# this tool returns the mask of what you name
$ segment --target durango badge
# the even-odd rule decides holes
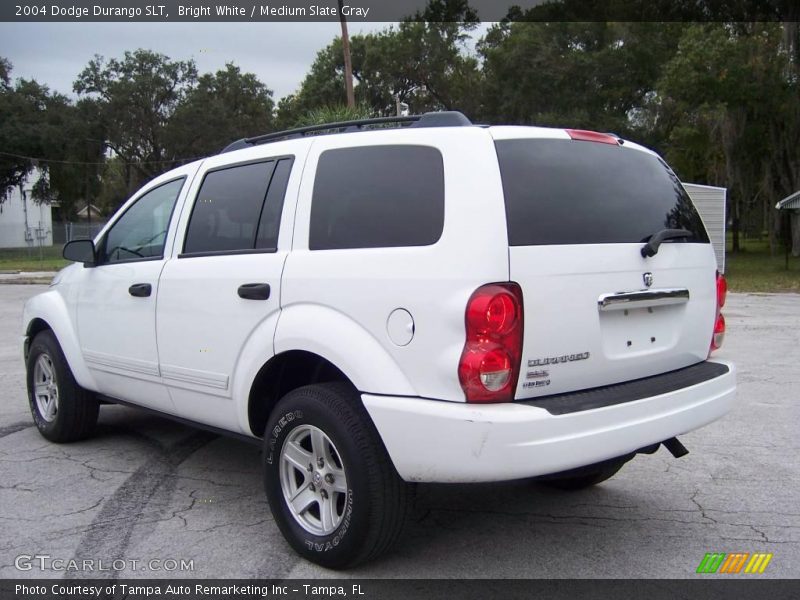
[[[567,355],[547,357],[532,360],[528,360],[528,368],[549,365],[554,365],[559,363],[563,363],[583,360],[587,360],[590,356],[590,352],[585,352]]]

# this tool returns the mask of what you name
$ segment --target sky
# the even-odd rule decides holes
[[[226,62],[234,62],[245,72],[252,72],[273,91],[275,100],[296,91],[319,50],[327,46],[340,32],[339,22],[273,23],[85,23],[0,23],[0,54],[13,64],[12,77],[32,78],[56,91],[72,96],[72,84],[79,73],[96,54],[109,58],[121,58],[124,51],[145,48],[165,54],[174,60],[195,59],[200,74],[224,68]],[[379,23],[349,23],[350,35],[381,30],[390,25]]]
[[[12,78],[34,79],[56,91],[73,97],[72,83],[96,53],[107,58],[121,58],[124,51],[145,48],[165,54],[174,60],[195,59],[200,74],[223,68],[226,62],[234,62],[245,72],[252,72],[273,91],[275,101],[296,91],[318,52],[340,34],[340,24],[333,22],[271,23],[0,23],[0,56],[7,58],[13,65]],[[350,35],[388,28],[390,23],[349,23]],[[477,30],[480,36],[486,29],[484,25]]]

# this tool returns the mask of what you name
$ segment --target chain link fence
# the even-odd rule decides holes
[[[70,241],[77,239],[92,239],[104,227],[106,222],[96,222],[94,221],[90,223],[82,222],[53,222],[53,245],[62,245]]]

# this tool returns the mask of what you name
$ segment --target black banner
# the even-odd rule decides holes
[[[700,576],[696,579],[680,580],[448,580],[375,580],[362,579],[300,580],[189,580],[185,579],[131,580],[96,579],[74,580],[0,580],[0,595],[1,599],[28,600],[215,600],[231,599],[252,600],[265,598],[295,600],[346,598],[353,600],[406,600],[429,599],[435,600],[538,599],[592,600],[606,598],[661,600],[692,599],[752,600],[762,598],[773,600],[795,600],[800,592],[800,583],[796,580],[766,580],[739,577],[723,578]]]
[[[21,0],[0,2],[0,21],[23,22],[137,21],[142,22],[271,22],[336,21],[340,18],[338,1],[328,0],[155,0],[150,4],[131,0]],[[469,4],[482,22],[504,20],[565,21],[800,21],[800,3],[793,0],[470,0]],[[341,14],[351,22],[394,22],[406,19],[448,21],[447,8],[423,13],[428,0],[343,0]]]

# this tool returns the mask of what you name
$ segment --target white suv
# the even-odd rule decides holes
[[[267,497],[278,526],[298,554],[327,567],[344,568],[379,555],[399,536],[410,498],[406,482],[475,482],[537,477],[554,486],[576,489],[608,479],[638,452],[654,452],[662,443],[677,456],[686,452],[675,436],[707,424],[728,412],[735,393],[734,366],[708,356],[723,340],[725,287],[703,224],[677,177],[655,153],[612,135],[565,129],[474,126],[458,112],[334,124],[240,140],[218,155],[177,168],[153,180],[124,205],[95,239],[67,243],[64,257],[78,262],[59,272],[48,291],[31,299],[25,307],[23,336],[31,411],[42,436],[61,443],[89,436],[104,402],[130,404],[263,444],[263,468]]]

